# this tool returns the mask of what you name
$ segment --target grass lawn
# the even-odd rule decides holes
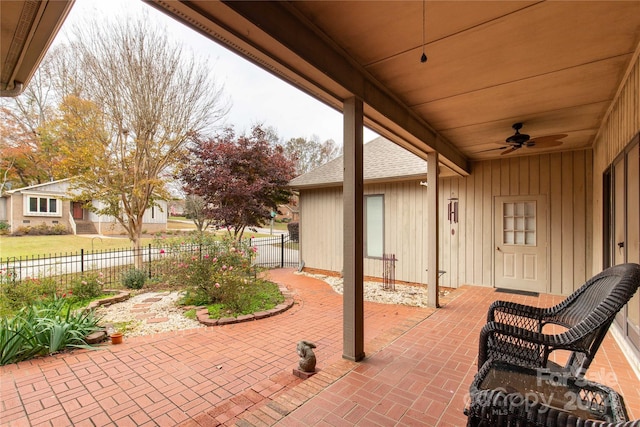
[[[79,235],[53,235],[49,236],[22,236],[18,237],[8,236],[0,236],[0,260],[12,257],[41,256],[79,252],[82,248],[86,251],[96,250],[127,249],[132,246],[127,237],[119,236],[90,237]],[[168,225],[169,230],[177,230],[186,232],[197,229],[193,223],[169,220]],[[242,238],[257,237],[274,237],[269,234],[251,232],[247,230]],[[287,223],[274,223],[274,230],[287,230]],[[153,238],[142,238],[143,246],[152,242]],[[226,232],[219,230],[216,234],[221,235]],[[168,233],[167,238],[177,237]],[[269,225],[263,228],[269,229]]]
[[[195,230],[196,228],[194,223],[190,220],[183,217],[171,217],[168,221],[168,229],[179,230]],[[287,223],[274,222],[273,230],[288,231]],[[268,223],[261,227],[262,228],[268,230],[270,229],[270,224]],[[264,237],[269,236],[269,234],[261,234],[260,237]],[[246,230],[244,234],[250,233],[250,230]]]
[[[8,257],[21,257],[36,255],[63,254],[66,252],[77,252],[81,249],[89,250],[126,249],[130,248],[131,244],[128,238],[122,237],[96,237],[92,238],[74,235],[52,235],[50,236],[24,236],[18,237],[4,236],[0,236],[0,258],[5,259]],[[142,240],[144,245],[150,243],[153,239],[147,238]]]
[[[169,219],[167,224],[167,228],[171,230],[196,230],[196,227],[194,223],[190,221],[185,219],[181,220]],[[185,221],[189,221],[190,222],[185,222]]]

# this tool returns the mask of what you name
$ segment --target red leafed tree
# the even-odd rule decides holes
[[[270,212],[277,210],[277,205],[289,202],[291,192],[284,186],[294,177],[295,163],[284,154],[282,147],[271,145],[261,127],[255,125],[249,135],[236,136],[233,128],[228,128],[214,138],[206,140],[199,140],[190,148],[191,154],[189,164],[178,174],[184,183],[187,194],[196,194],[206,201],[208,214],[219,226],[226,227],[236,240],[240,240],[246,227],[260,226],[270,219]]]

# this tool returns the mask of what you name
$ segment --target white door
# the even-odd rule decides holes
[[[537,292],[547,292],[547,219],[546,196],[508,196],[495,198],[495,249],[494,253],[495,263],[495,287],[504,288]]]

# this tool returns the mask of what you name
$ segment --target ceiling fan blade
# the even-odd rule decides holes
[[[533,141],[533,143],[529,145],[527,145],[527,147],[532,148],[541,148],[539,149],[556,147],[562,145],[562,141],[554,140],[556,141],[550,140],[548,141]]]
[[[503,150],[510,147],[506,146],[503,146],[501,147],[493,148],[479,151],[475,153],[491,152],[489,151]]]
[[[568,134],[558,134],[556,135],[552,135],[536,138],[527,142],[526,145],[528,147],[545,148],[549,148],[558,146],[562,144],[562,141],[559,141],[560,139],[565,138]]]
[[[517,146],[512,146],[510,149],[506,150],[505,151],[500,154],[503,155],[509,154],[519,149],[521,147]]]

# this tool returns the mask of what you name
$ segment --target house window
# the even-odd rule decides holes
[[[367,257],[382,258],[384,250],[384,195],[369,195],[365,197],[365,254]]]
[[[61,216],[60,207],[61,209],[61,204],[58,199],[54,198],[29,196],[26,203],[27,207],[25,215],[52,216]]]

